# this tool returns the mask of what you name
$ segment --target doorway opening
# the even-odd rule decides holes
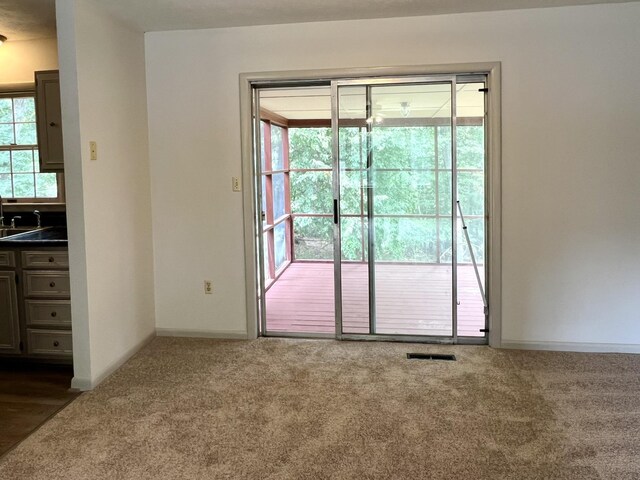
[[[255,215],[258,319],[260,335],[354,339],[429,341],[447,343],[488,343],[488,221],[487,74],[470,74],[348,79],[260,84],[253,85],[253,178]]]

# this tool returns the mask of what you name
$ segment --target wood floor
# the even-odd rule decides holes
[[[76,397],[79,393],[69,392],[70,383],[73,375],[72,368],[68,366],[8,365],[0,364],[0,457],[25,438],[59,410]]]
[[[379,264],[376,268],[376,333],[385,334],[451,336],[452,298],[451,265]],[[318,333],[335,333],[334,280],[333,263],[293,262],[266,293],[267,332]],[[368,333],[369,303],[367,265],[354,263],[342,265],[343,333]],[[458,267],[458,336],[484,336],[480,331],[485,325],[483,305],[473,268],[467,265]]]

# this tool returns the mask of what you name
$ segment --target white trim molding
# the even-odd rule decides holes
[[[488,160],[487,171],[488,185],[487,198],[488,220],[487,243],[489,270],[487,281],[487,296],[489,308],[489,329],[488,344],[499,349],[501,342],[501,305],[501,279],[502,275],[501,256],[501,242],[502,232],[501,221],[502,203],[501,174],[501,62],[482,62],[453,64],[388,66],[376,67],[245,73],[239,74],[242,172],[244,189],[243,197],[245,259],[246,325],[247,331],[246,338],[252,339],[258,337],[258,320],[257,263],[256,256],[255,187],[253,162],[252,107],[252,86],[281,84],[285,85],[324,82],[345,79],[380,77],[423,76],[430,75],[487,74],[488,102],[487,146]]]
[[[157,336],[166,337],[179,337],[202,338],[232,339],[245,340],[249,339],[247,332],[239,331],[219,331],[207,330],[185,329],[163,328],[156,328],[156,332]]]
[[[71,382],[71,389],[79,391],[88,391],[94,389],[108,377],[116,371],[136,354],[150,343],[156,336],[157,333],[153,332],[129,349],[116,361],[101,373],[94,379],[74,376]]]
[[[606,353],[640,354],[640,344],[621,344],[599,343],[563,342],[555,342],[551,341],[545,342],[541,341],[537,342],[507,340],[503,340],[501,348],[508,349],[531,350],[559,351],[564,352]]]

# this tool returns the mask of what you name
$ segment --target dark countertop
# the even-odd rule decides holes
[[[54,247],[60,247],[68,245],[67,231],[66,227],[46,227],[44,228],[6,237],[0,239],[0,247],[45,246]]]

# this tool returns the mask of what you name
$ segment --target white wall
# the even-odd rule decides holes
[[[514,344],[561,342],[579,344],[629,344],[640,345],[640,183],[640,134],[640,103],[637,86],[640,71],[640,3],[623,4],[390,19],[155,33],[146,34],[146,49],[154,239],[157,326],[162,329],[193,330],[214,333],[245,332],[242,208],[241,195],[231,191],[230,176],[241,174],[238,73],[258,71],[502,61],[503,181],[503,343]],[[202,279],[214,280],[215,295],[202,296]]]
[[[151,222],[144,46],[143,34],[135,32],[103,12],[90,0],[57,0],[57,7],[62,93],[71,277],[72,286],[75,376],[73,386],[89,389],[124,361],[155,332]],[[89,140],[96,140],[98,147],[98,161],[89,160]]]
[[[50,39],[43,39],[19,41],[13,41],[9,40],[0,47],[0,88],[7,85],[24,84],[34,84],[34,71],[47,70],[54,70],[58,68],[57,42],[55,38]]]

